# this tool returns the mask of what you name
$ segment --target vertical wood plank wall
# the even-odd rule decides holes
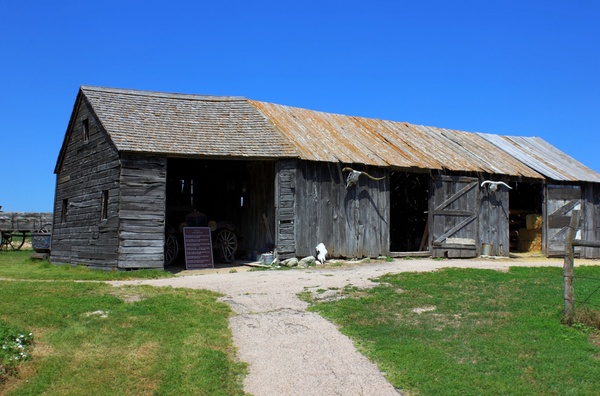
[[[478,187],[480,191],[479,228],[479,243],[478,250],[481,254],[481,245],[485,243],[490,244],[492,247],[490,255],[509,257],[509,190],[505,187],[501,186],[494,193],[490,192],[488,188],[482,188]]]
[[[166,200],[166,158],[123,154],[122,161],[120,192],[120,209],[118,214],[120,219],[119,236],[119,247],[118,268],[164,268],[164,260],[165,206]]]
[[[583,185],[582,192],[582,213],[580,226],[582,233],[581,239],[591,241],[600,241],[600,185],[593,183],[587,183]],[[585,247],[581,247],[581,258],[600,258],[600,248]]]
[[[365,177],[361,177],[358,184],[346,189],[345,182],[346,174],[342,174],[342,165],[338,163],[326,163],[299,161],[296,172],[295,205],[294,223],[296,256],[301,257],[315,254],[315,248],[318,243],[325,243],[329,257],[375,257],[389,254],[389,180],[375,181]],[[387,170],[373,167],[366,167],[363,169],[375,177],[387,175]]]
[[[56,263],[82,264],[93,267],[112,268],[117,266],[118,232],[119,182],[119,157],[103,128],[91,111],[86,101],[81,99],[75,119],[68,134],[62,163],[57,172],[52,239],[51,262]],[[101,207],[102,193],[108,190],[108,219],[101,219]],[[84,141],[82,122],[88,119],[89,141]],[[62,221],[64,200],[68,201],[66,221]]]

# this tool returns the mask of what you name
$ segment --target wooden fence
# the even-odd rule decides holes
[[[574,239],[580,220],[580,210],[573,210],[565,241],[565,248],[563,272],[564,282],[564,315],[568,318],[572,318],[574,311],[575,302],[573,280],[574,276],[574,249],[576,246],[580,246],[600,248],[600,241],[591,241],[578,239]]]

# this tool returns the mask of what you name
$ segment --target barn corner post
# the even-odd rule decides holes
[[[574,270],[574,253],[573,242],[580,220],[580,214],[579,210],[573,210],[569,226],[568,227],[565,243],[564,264],[563,268],[564,286],[564,316],[568,323],[571,323],[574,312],[574,288],[573,284]]]

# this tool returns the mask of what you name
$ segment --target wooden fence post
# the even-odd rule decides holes
[[[578,226],[579,226],[580,214],[579,210],[573,210],[569,226],[568,227],[565,243],[565,248],[563,272],[564,282],[564,314],[566,318],[571,319],[573,314],[574,306],[574,290],[573,286],[574,266],[574,253],[573,242]]]

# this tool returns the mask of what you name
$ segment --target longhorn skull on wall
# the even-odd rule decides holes
[[[346,182],[346,188],[348,188],[353,185],[354,185],[358,182],[360,175],[364,175],[373,180],[381,180],[385,179],[385,176],[380,178],[374,177],[363,171],[357,171],[349,167],[345,167],[341,170],[344,171],[348,171],[350,172],[347,177]]]
[[[503,185],[507,187],[509,189],[513,189],[509,185],[504,182],[500,181],[493,181],[487,180],[481,183],[481,185],[482,189],[486,184],[490,184],[488,186],[488,190],[492,193],[494,193],[496,191],[497,191],[499,185]]]

